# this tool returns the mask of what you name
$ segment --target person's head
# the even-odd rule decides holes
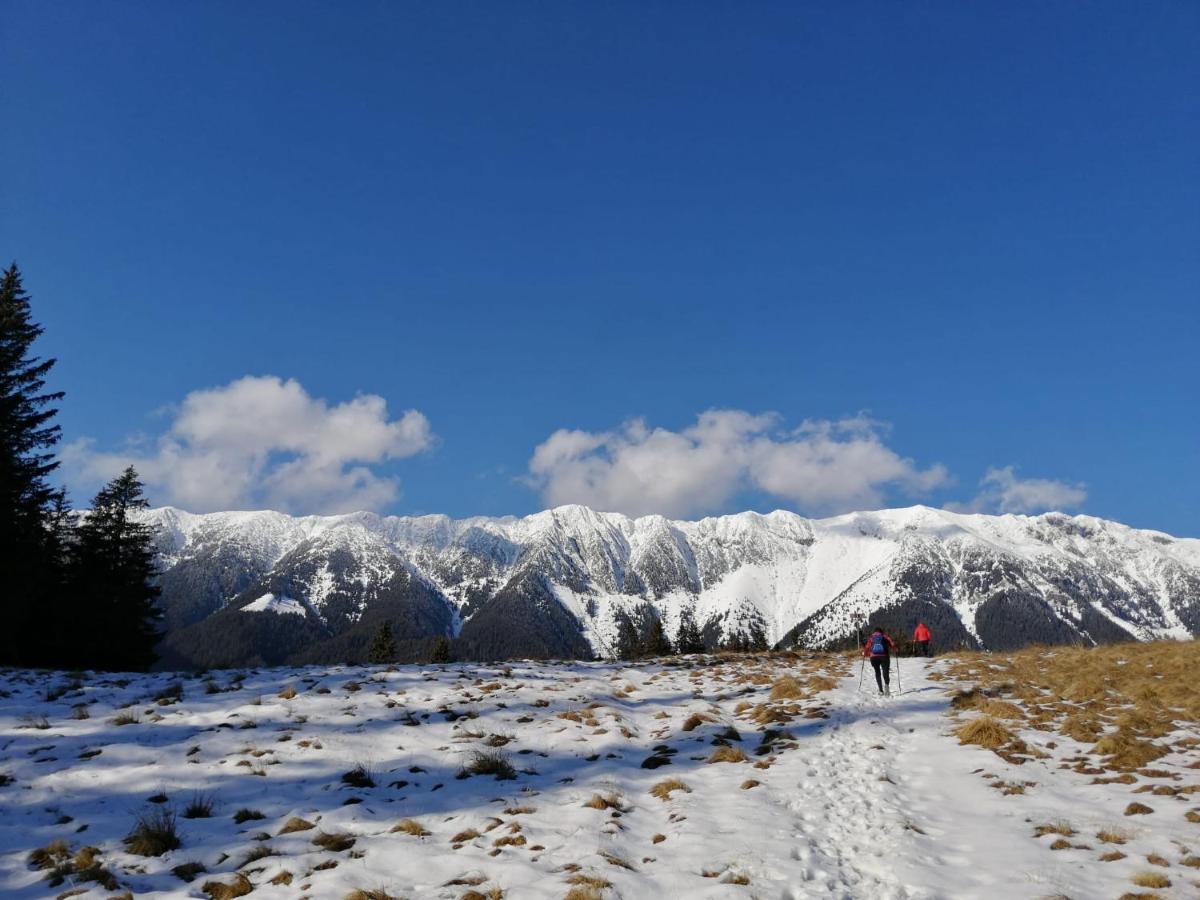
[[[876,626],[873,631],[872,633],[885,633],[883,627],[881,626]]]

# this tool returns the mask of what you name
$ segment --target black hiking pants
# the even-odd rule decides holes
[[[870,660],[875,676],[879,690],[882,693],[886,684],[890,687],[890,656],[882,657],[871,657]]]
[[[926,641],[915,641],[916,655],[922,657],[930,657],[930,641],[926,640]]]

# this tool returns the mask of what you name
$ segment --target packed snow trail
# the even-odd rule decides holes
[[[780,867],[787,874],[783,900],[823,897],[850,900],[994,900],[1055,895],[1081,896],[1072,889],[1073,874],[1056,859],[1049,863],[1031,840],[1028,809],[1004,803],[979,774],[982,766],[999,772],[1011,767],[988,752],[960,745],[948,732],[946,687],[927,679],[933,660],[906,658],[899,660],[902,692],[879,696],[869,665],[860,677],[859,666],[825,697],[833,709],[822,731],[797,754],[806,762],[794,797],[780,798],[794,817],[794,866]],[[892,690],[897,688],[896,661],[892,661]]]

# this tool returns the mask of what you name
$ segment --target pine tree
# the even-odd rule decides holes
[[[616,645],[614,649],[617,657],[623,660],[631,660],[636,658],[640,648],[637,630],[626,610],[618,610],[615,615],[617,628]]]
[[[656,616],[651,619],[642,638],[640,650],[640,655],[650,657],[670,655],[673,651],[671,643],[666,634],[661,619]]]
[[[158,608],[153,527],[132,519],[131,514],[148,506],[135,470],[130,466],[98,492],[90,509],[79,526],[72,556],[71,593],[79,601],[75,609],[80,639],[75,649],[74,665],[113,670],[145,670],[156,658],[154,647],[160,636],[157,626],[162,614]]]
[[[430,662],[441,664],[453,661],[453,655],[451,645],[448,639],[444,636],[439,636],[436,641],[431,652]]]
[[[681,654],[690,654],[703,653],[705,649],[701,636],[691,612],[685,610],[681,617],[679,630],[676,636],[676,651]]]
[[[389,664],[395,661],[397,654],[397,647],[393,635],[390,623],[384,622],[377,631],[374,637],[368,653],[368,661],[373,664]]]
[[[59,572],[55,566],[52,532],[54,507],[66,505],[63,492],[51,486],[46,479],[59,466],[51,451],[60,439],[60,427],[52,423],[62,392],[45,392],[45,380],[56,361],[31,355],[32,346],[44,330],[31,319],[29,298],[23,288],[21,276],[14,263],[0,277],[0,568],[9,600],[0,648],[0,663],[44,664],[56,640],[52,628],[45,627],[58,596]]]

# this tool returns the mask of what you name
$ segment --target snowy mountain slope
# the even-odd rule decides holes
[[[379,517],[373,514],[294,518],[271,512],[190,514],[169,508],[147,511],[146,518],[160,527],[163,591],[171,655],[179,663],[216,664],[216,656],[194,649],[220,641],[227,629],[269,631],[255,616],[278,622],[283,609],[268,605],[233,619],[228,615],[270,593],[297,601],[307,621],[283,625],[296,633],[260,661],[323,660],[313,645],[357,630],[353,643],[365,649],[364,631],[385,619],[399,623],[397,637],[416,655],[438,635],[456,637],[469,657],[614,655],[630,622],[638,632],[660,619],[669,637],[690,617],[710,647],[729,642],[834,646],[870,619],[907,632],[918,617],[930,623],[940,644],[1008,648],[1036,641],[1053,643],[1193,636],[1200,632],[1200,543],[1085,516],[970,516],[920,506],[811,520],[786,512],[746,513],[686,522],[651,516],[635,519],[568,505],[522,518]]]

